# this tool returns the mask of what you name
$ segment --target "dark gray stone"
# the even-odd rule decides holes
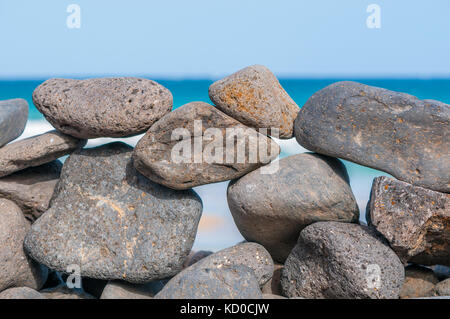
[[[338,82],[327,87],[313,95],[302,108],[295,122],[295,135],[298,142],[307,149],[319,153],[341,158],[386,172],[401,180],[415,185],[442,192],[450,192],[450,106],[441,102],[429,100],[420,100],[413,96],[352,82]]]
[[[0,147],[14,140],[20,136],[23,132],[28,118],[28,104],[25,100],[21,99],[14,99],[10,100],[0,101]]]
[[[19,207],[11,201],[4,199],[0,199],[0,291],[13,287],[28,287],[38,290],[43,286],[47,278],[48,273],[48,269],[40,265],[27,257],[23,248],[23,241],[30,227],[29,223],[25,218]]]
[[[216,268],[206,268],[190,267],[184,270],[169,281],[165,287],[155,296],[155,299],[262,299],[262,294],[259,288],[258,282],[253,272],[250,268],[240,265],[226,266],[220,269]]]
[[[0,292],[0,299],[4,299],[2,300],[9,299],[46,299],[45,296],[44,296],[37,291],[33,289],[26,287],[17,287],[15,288],[11,288]]]
[[[279,170],[272,174],[264,174],[258,169],[229,184],[227,195],[228,204],[236,224],[243,237],[249,241],[259,243],[265,247],[276,261],[283,263],[296,243],[301,230],[310,224],[319,221],[330,221],[357,222],[359,218],[359,209],[349,184],[347,172],[344,165],[336,159],[316,154],[298,154],[279,160]]]
[[[166,114],[171,111],[173,103],[172,93],[163,86],[151,80],[136,78],[125,77],[123,78],[101,78],[84,80],[62,79],[50,79],[39,86],[33,93],[33,101],[37,108],[54,127],[63,133],[80,138],[115,137],[131,136],[145,132],[153,123]]]
[[[201,102],[192,102],[181,107],[170,113],[154,124],[136,146],[133,157],[136,168],[144,175],[153,181],[174,189],[188,189],[200,185],[224,181],[239,177],[269,162],[277,157],[280,152],[279,146],[271,139],[247,127],[208,104]],[[237,135],[237,145],[235,145],[231,131]],[[262,145],[266,147],[267,152],[259,151],[258,147]],[[185,136],[180,136],[180,129],[185,130]]]
[[[305,228],[301,233],[297,244],[287,259],[283,269],[281,283],[284,295],[288,297],[300,296],[306,298],[373,299],[398,298],[404,279],[404,268],[399,259],[389,247],[376,237],[373,231],[367,227],[349,223],[331,222],[317,222]]]
[[[55,270],[67,273],[69,265],[78,265],[82,276],[99,279],[110,280],[120,279],[135,283],[144,283],[172,276],[179,272],[193,245],[202,211],[202,202],[194,191],[173,191],[148,180],[134,169],[131,158],[132,148],[124,143],[112,143],[95,148],[80,150],[73,154],[65,161],[61,175],[50,209],[37,220],[26,237],[24,245],[27,252],[35,259]]]
[[[370,200],[367,209],[367,219],[370,225],[376,228],[388,241],[393,249],[404,263],[409,261],[417,264],[430,265],[438,264],[450,265],[450,195],[430,190],[386,177],[377,177],[373,182]]]
[[[272,128],[279,129],[279,138],[291,138],[293,135],[293,123],[299,111],[299,107],[291,98],[281,86],[274,74],[266,67],[259,65],[255,65],[243,69],[227,77],[212,84],[209,89],[209,95],[211,100],[217,108],[244,124],[250,127],[268,129],[269,135],[273,135]]]
[[[62,163],[58,160],[36,167],[31,167],[0,179],[0,196],[14,201],[22,210],[28,220],[33,221],[43,214],[48,208],[62,169]]]
[[[425,297],[430,297],[435,295],[435,286],[438,282],[438,278],[430,268],[423,267],[416,265],[412,265],[405,268],[405,280],[400,293],[400,299],[414,298]]]

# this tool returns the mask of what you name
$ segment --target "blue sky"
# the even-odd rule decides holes
[[[321,0],[307,1],[225,0],[155,1],[133,0],[122,1],[92,0],[0,0],[0,29],[2,45],[0,52],[0,78],[42,78],[50,76],[131,75],[173,78],[219,77],[251,64],[264,64],[281,77],[410,77],[415,78],[450,77],[450,0]],[[370,29],[366,27],[367,6],[373,3],[381,5],[381,29]],[[81,29],[70,29],[66,26],[67,6],[73,3],[81,5]]]

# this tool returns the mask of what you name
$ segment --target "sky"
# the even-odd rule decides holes
[[[0,0],[0,78],[44,78],[52,76],[67,76],[86,77],[94,75],[115,76],[148,76],[158,78],[216,78],[253,64],[264,64],[280,77],[370,77],[419,78],[450,77],[450,0],[316,0],[312,1],[294,0],[192,0],[188,1],[108,0]],[[81,28],[69,28],[67,7],[75,3],[80,7]],[[380,9],[380,28],[369,28],[367,6],[377,4]]]

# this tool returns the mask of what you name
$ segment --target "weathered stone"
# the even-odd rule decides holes
[[[45,298],[50,299],[95,299],[94,297],[88,294],[80,289],[69,289],[66,284],[64,284],[59,286],[42,290],[40,292]]]
[[[144,175],[155,182],[174,189],[187,189],[200,185],[224,181],[237,178],[269,162],[277,157],[280,152],[279,146],[271,139],[247,127],[208,104],[201,102],[192,102],[177,109],[164,117],[153,125],[142,139],[138,142],[133,155],[135,167]]]
[[[283,269],[281,282],[284,296],[290,297],[297,296],[307,298],[370,299],[398,298],[404,279],[404,268],[399,259],[391,249],[378,238],[372,230],[367,227],[354,224],[337,222],[317,222],[305,228],[301,233],[297,244],[287,259]]]
[[[167,281],[157,281],[145,284],[138,285],[120,281],[110,281],[106,286],[100,298],[101,299],[152,299],[158,292],[162,290]]]
[[[194,191],[174,191],[149,181],[134,169],[131,158],[132,148],[124,143],[112,143],[95,148],[80,150],[72,154],[65,162],[57,188],[49,210],[36,221],[26,237],[24,245],[27,252],[35,259],[55,270],[66,272],[69,265],[78,265],[82,276],[99,279],[112,280],[120,279],[135,283],[143,283],[172,276],[180,271],[184,262],[192,247],[202,211],[202,202]]]
[[[450,106],[441,102],[429,100],[420,100],[413,96],[352,82],[339,82],[329,86],[313,95],[302,108],[295,122],[295,135],[298,142],[304,147],[315,152],[341,158],[386,172],[403,181],[437,191],[450,192]]]
[[[209,256],[210,255],[214,253],[210,251],[200,251],[196,252],[192,251],[189,255],[185,262],[183,266],[183,268],[186,268],[194,264],[204,258]]]
[[[115,137],[122,137],[135,135],[145,132],[153,123],[172,110],[173,98],[169,90],[154,81],[145,79],[125,77],[126,78],[102,78],[82,80],[64,79],[50,79],[39,86],[33,93],[33,101],[37,108],[54,127],[63,133],[80,138]]]
[[[405,268],[405,280],[400,293],[400,299],[412,298],[425,297],[430,297],[435,295],[435,286],[438,282],[438,279],[432,270],[427,268],[415,265],[412,265]]]
[[[262,293],[265,294],[282,295],[281,278],[282,271],[284,266],[280,264],[274,264],[274,271],[271,279],[261,287]]]
[[[24,130],[28,117],[28,104],[25,100],[21,99],[14,99],[10,100],[0,101],[0,147],[12,141],[20,136]]]
[[[32,137],[12,143],[0,148],[0,177],[3,177],[27,168],[39,166],[57,159],[63,156],[71,153],[77,149],[82,147],[86,144],[86,140],[80,140],[56,131],[51,131],[44,134]]]
[[[258,282],[261,286],[268,282],[273,275],[274,269],[273,261],[270,255],[263,246],[256,243],[241,243],[234,246],[224,249],[206,257],[189,267],[213,269],[220,269],[224,267],[229,267],[238,265],[242,265],[251,268]]]
[[[436,293],[440,296],[450,296],[450,278],[448,279],[447,279],[438,283],[435,287],[436,289]]]
[[[23,247],[23,241],[30,227],[29,223],[25,218],[19,207],[11,201],[4,199],[0,199],[0,291],[4,290],[11,287],[27,287],[35,289],[40,289],[46,281],[48,273],[47,269],[28,258],[25,253]]]
[[[27,287],[18,287],[14,288],[11,288],[0,292],[0,299],[46,299],[44,296],[35,290]]]
[[[369,205],[367,207],[367,218],[369,225],[373,225],[388,241],[393,249],[404,263],[408,261],[425,265],[431,265],[435,264],[450,265],[450,195],[426,189],[385,177],[374,178]]]
[[[227,77],[212,84],[209,89],[209,95],[211,100],[220,110],[246,125],[250,127],[268,129],[268,134],[273,135],[272,129],[279,129],[279,138],[291,138],[293,135],[293,123],[299,111],[299,107],[291,98],[281,86],[274,74],[266,67],[259,65],[255,65],[243,69]]]
[[[0,179],[0,196],[14,201],[22,210],[28,220],[34,221],[48,209],[50,201],[59,178],[62,167],[62,163],[58,160],[36,167],[31,167]]]
[[[309,224],[319,221],[330,221],[357,222],[359,217],[359,209],[349,184],[348,176],[345,167],[339,160],[316,154],[300,154],[281,159],[278,163],[279,168],[274,174],[262,174],[260,170],[256,170],[229,184],[227,194],[228,204],[236,224],[243,237],[250,241],[259,243],[265,247],[276,261],[283,263],[297,242],[301,230]]]
[[[207,268],[189,267],[181,272],[169,281],[166,285],[155,297],[155,299],[261,299],[262,295],[256,278],[253,271],[249,268],[241,265],[236,265],[232,266],[225,266],[222,268]]]

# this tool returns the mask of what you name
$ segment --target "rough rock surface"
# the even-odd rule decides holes
[[[20,207],[28,220],[34,221],[48,209],[50,201],[59,178],[62,167],[62,163],[58,160],[36,167],[32,167],[5,177],[0,178],[0,197],[6,198],[12,200]]]
[[[157,281],[146,284],[138,285],[120,281],[110,281],[106,286],[100,298],[101,299],[152,299],[158,292],[162,290],[167,281]]]
[[[64,133],[80,138],[115,137],[122,137],[135,135],[145,132],[153,123],[166,114],[171,111],[173,103],[172,93],[163,86],[151,80],[127,77],[125,78],[101,78],[84,80],[62,79],[50,79],[39,86],[33,93],[33,101],[37,108],[55,128]]]
[[[426,189],[386,177],[377,177],[373,182],[370,201],[367,208],[367,221],[372,225],[387,239],[393,249],[404,263],[408,261],[425,265],[441,264],[450,266],[450,195]]]
[[[194,191],[174,191],[151,182],[134,169],[131,158],[132,148],[124,143],[112,143],[95,148],[80,150],[72,154],[65,162],[57,188],[49,210],[34,223],[25,240],[25,249],[34,259],[58,271],[66,272],[69,265],[78,265],[82,276],[99,279],[112,280],[120,279],[135,283],[143,283],[172,276],[180,271],[184,262],[192,247],[202,211],[202,202]]]
[[[11,288],[0,292],[0,299],[46,299],[44,296],[37,291],[33,289],[26,287],[17,287],[15,288]]]
[[[269,162],[277,157],[280,152],[279,146],[271,139],[247,127],[208,104],[203,102],[192,102],[181,107],[170,113],[154,124],[136,146],[133,157],[136,168],[144,175],[155,182],[174,189],[187,189],[200,185],[224,181],[237,178]],[[231,134],[236,133],[237,139]]]
[[[260,243],[268,250],[276,261],[283,263],[297,242],[301,230],[309,224],[319,221],[330,221],[357,222],[359,217],[359,210],[354,196],[350,187],[346,168],[339,160],[325,156],[305,153],[291,156],[279,160],[279,169],[273,174],[262,174],[258,169],[229,184],[227,194],[228,204],[236,224],[240,232],[248,241]]]
[[[184,270],[170,280],[167,284],[155,297],[155,299],[261,299],[262,295],[256,278],[253,272],[250,268],[240,265],[226,266],[222,268],[206,268],[190,267]]]
[[[44,134],[32,137],[12,143],[0,148],[0,177],[3,177],[27,168],[39,166],[57,159],[63,156],[71,153],[75,150],[82,147],[86,144],[86,140],[80,140],[56,131],[51,131]]]
[[[0,199],[0,291],[4,290],[11,287],[29,287],[37,290],[41,288],[47,279],[48,270],[30,259],[26,255],[23,248],[23,241],[30,227],[29,223],[25,218],[19,207],[11,201],[4,199]]]
[[[42,290],[40,292],[45,298],[50,299],[95,299],[94,297],[88,294],[80,289],[70,289],[64,284],[59,286]]]
[[[430,297],[435,295],[435,286],[438,282],[438,279],[432,270],[427,268],[415,265],[412,265],[405,268],[405,280],[400,293],[400,298],[404,299],[409,298]]]
[[[450,105],[431,100],[420,100],[413,96],[352,82],[338,82],[327,87],[313,95],[302,108],[295,122],[295,135],[299,143],[309,150],[335,157],[343,158],[359,164],[384,171],[403,181],[437,191],[450,192]]]
[[[291,138],[293,135],[293,123],[299,111],[299,107],[291,98],[281,86],[274,74],[266,67],[259,65],[255,65],[243,69],[227,77],[212,84],[209,89],[209,95],[211,100],[220,110],[246,125],[250,127],[268,129],[268,134],[273,135],[272,128],[279,129],[279,138]]]
[[[0,147],[14,140],[20,136],[24,130],[28,117],[28,104],[25,100],[21,99],[14,99],[10,100],[0,101]]]
[[[373,231],[367,227],[349,223],[331,222],[317,222],[305,228],[301,233],[297,244],[287,259],[283,269],[281,282],[284,295],[288,297],[300,296],[306,298],[338,298],[385,299],[398,298],[404,279],[404,268],[399,259],[389,247],[376,237]]]
[[[446,280],[439,282],[436,286],[436,293],[441,296],[450,296],[450,279],[446,279]]]

